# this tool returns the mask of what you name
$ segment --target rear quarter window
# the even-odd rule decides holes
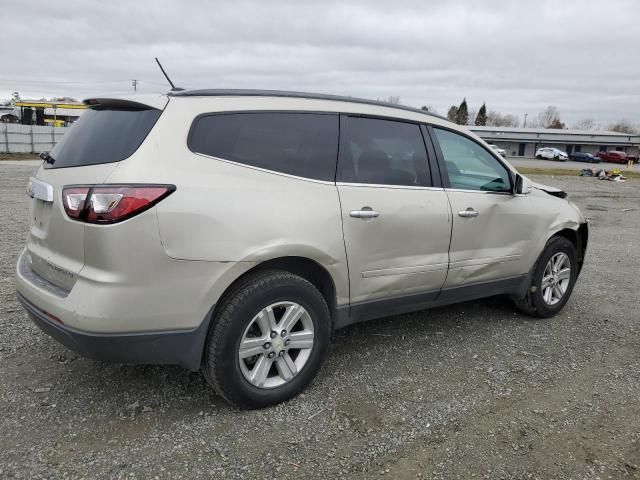
[[[334,181],[337,160],[339,117],[335,114],[268,112],[234,113],[204,114],[195,119],[190,132],[188,143],[190,149],[194,152],[272,171],[319,180]]]
[[[48,168],[55,168],[74,167],[108,163],[121,161],[132,155],[140,146],[159,118],[161,111],[156,109],[96,109],[92,108],[85,111],[49,154],[54,159],[54,164],[44,164]]]

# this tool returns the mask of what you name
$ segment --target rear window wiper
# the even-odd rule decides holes
[[[55,159],[48,153],[50,152],[41,152],[39,156],[42,160],[48,164],[52,165],[55,163]]]

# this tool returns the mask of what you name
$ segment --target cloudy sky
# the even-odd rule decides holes
[[[23,98],[59,96],[85,97],[106,92],[132,91],[131,80],[138,79],[138,91],[166,92],[166,84],[152,57],[158,56],[176,84],[182,87],[259,88],[297,90],[375,98],[399,96],[403,104],[414,106],[431,105],[441,114],[465,95],[472,109],[486,100],[488,108],[530,119],[548,105],[556,105],[567,125],[588,117],[604,125],[621,119],[640,124],[640,2],[636,0],[438,1],[372,1],[179,1],[36,1],[4,0],[1,11],[3,38],[0,48],[0,100],[17,90]]]

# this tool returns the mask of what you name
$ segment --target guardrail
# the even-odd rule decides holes
[[[31,125],[13,124],[8,123],[4,124],[0,124],[0,153],[39,153],[43,151],[50,151],[60,140],[64,134],[70,127],[60,127]]]

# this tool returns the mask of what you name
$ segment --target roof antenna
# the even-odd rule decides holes
[[[155,57],[155,61],[156,61],[163,74],[171,86],[171,91],[181,91],[185,90],[183,88],[175,87],[175,86],[165,71],[157,57]]]

